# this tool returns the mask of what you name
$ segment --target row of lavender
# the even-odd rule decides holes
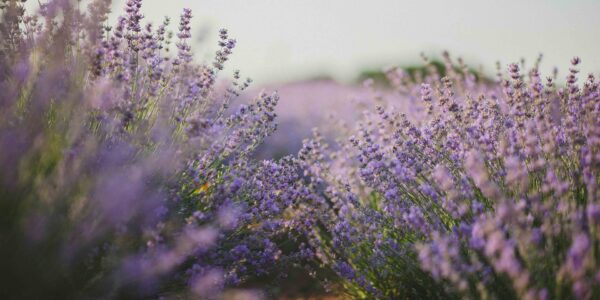
[[[251,159],[254,149],[275,129],[273,109],[278,100],[277,94],[261,94],[252,102],[231,113],[227,106],[248,86],[250,80],[241,80],[239,72],[233,73],[233,80],[227,88],[217,88],[217,75],[236,45],[226,30],[220,30],[219,50],[210,66],[192,63],[190,24],[191,10],[183,10],[176,36],[168,29],[170,19],[157,26],[142,25],[141,0],[127,0],[124,14],[114,27],[106,26],[111,1],[91,1],[86,11],[79,10],[76,1],[58,0],[42,5],[39,12],[26,12],[21,1],[3,0],[1,5],[0,106],[0,265],[2,276],[0,298],[110,298],[155,296],[204,297],[217,293],[226,286],[235,286],[247,279],[273,273],[282,252],[276,244],[290,231],[285,225],[283,213],[272,201],[276,191],[283,191],[290,200],[300,187],[284,184],[298,180],[300,174],[281,171],[275,162],[262,162]]]
[[[220,31],[219,49],[211,65],[194,64],[189,40],[191,12],[184,9],[175,38],[169,30],[169,19],[158,26],[142,25],[141,0],[127,0],[126,11],[114,27],[105,26],[111,1],[92,0],[85,13],[67,0],[53,0],[34,15],[25,12],[20,1],[2,0],[0,79],[0,263],[4,283],[0,293],[3,298],[76,297],[212,297],[229,287],[239,287],[253,281],[277,283],[293,268],[302,268],[338,292],[357,298],[468,298],[585,299],[600,296],[599,250],[600,90],[592,74],[577,84],[579,59],[573,59],[565,87],[555,85],[556,75],[542,80],[537,63],[526,73],[523,65],[510,64],[507,75],[499,71],[497,81],[479,79],[459,60],[457,65],[445,54],[446,74],[440,75],[430,63],[428,73],[409,76],[397,68],[386,71],[394,93],[373,94],[373,110],[367,109],[356,128],[340,122],[334,125],[339,141],[329,146],[317,131],[296,156],[264,161],[253,159],[255,150],[274,129],[276,94],[260,94],[254,101],[231,112],[230,105],[250,83],[235,72],[230,86],[219,88],[217,77],[235,46],[225,29]]]
[[[543,80],[537,70],[541,57],[529,71],[522,72],[523,65],[510,64],[506,74],[499,70],[496,81],[477,80],[460,59],[456,65],[445,52],[446,74],[442,77],[434,71],[411,78],[401,70],[391,69],[386,73],[398,97],[374,96],[374,110],[366,113],[356,129],[340,126],[340,131],[346,138],[332,151],[319,135],[308,141],[302,153],[316,183],[327,185],[331,202],[326,210],[315,214],[325,216],[318,220],[323,226],[311,231],[318,257],[341,277],[349,294],[358,298],[440,298],[501,299],[587,299],[600,297],[600,190],[600,89],[594,75],[585,76],[582,84],[577,83],[579,58],[572,59],[564,87],[556,87],[556,74]],[[398,99],[412,104],[410,117],[394,106],[403,105]]]

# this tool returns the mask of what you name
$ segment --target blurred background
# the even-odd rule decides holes
[[[142,12],[146,15],[143,21],[159,24],[165,15],[172,18],[171,29],[177,31],[178,18],[183,8],[191,8],[193,12],[192,29],[194,40],[193,50],[198,61],[211,62],[217,47],[218,29],[226,27],[238,43],[222,75],[227,78],[238,68],[243,76],[254,79],[253,88],[244,95],[252,97],[261,89],[280,91],[281,101],[278,109],[280,129],[269,141],[271,151],[260,152],[266,156],[279,156],[296,150],[302,138],[309,135],[312,127],[322,126],[330,114],[335,113],[351,121],[356,115],[350,102],[359,98],[368,97],[368,93],[357,84],[368,74],[376,74],[385,66],[413,67],[422,64],[419,53],[423,52],[433,59],[439,59],[442,50],[448,50],[454,58],[461,56],[472,69],[483,69],[485,75],[493,76],[497,60],[504,69],[508,64],[523,59],[530,65],[541,52],[544,56],[541,68],[542,75],[549,75],[555,66],[559,69],[559,82],[564,79],[570,58],[577,55],[582,58],[581,74],[600,71],[600,0],[507,0],[503,1],[435,0],[402,1],[390,0],[181,0],[143,0]],[[127,0],[114,0],[110,24],[114,24]],[[29,5],[37,5],[37,1],[30,1]]]
[[[505,64],[525,58],[531,61],[540,53],[544,54],[543,73],[555,66],[565,66],[573,55],[579,55],[583,59],[582,73],[600,71],[600,60],[596,57],[600,50],[600,0],[529,0],[485,1],[463,0],[450,1],[440,0],[370,0],[168,0],[144,0],[142,9],[146,21],[161,22],[164,15],[176,19],[184,7],[191,8],[194,15],[192,30],[198,40],[205,40],[206,51],[198,51],[198,59],[207,60],[212,57],[219,28],[227,28],[239,43],[229,63],[229,68],[237,68],[260,84],[285,82],[310,78],[328,76],[349,83],[362,71],[392,65],[418,63],[421,50],[432,57],[445,50],[456,56],[461,56],[472,66],[482,65],[491,73],[497,60]],[[125,0],[115,0],[113,11],[117,12],[124,6]]]

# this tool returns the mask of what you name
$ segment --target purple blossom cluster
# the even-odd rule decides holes
[[[600,279],[598,222],[600,194],[600,88],[595,76],[590,74],[578,83],[579,58],[573,58],[564,86],[557,85],[556,73],[543,80],[538,70],[541,57],[527,72],[524,64],[510,64],[506,73],[499,71],[496,81],[475,76],[460,58],[456,64],[448,54],[444,52],[445,74],[438,73],[425,58],[426,72],[410,77],[399,69],[385,71],[395,95],[373,94],[373,111],[367,111],[354,130],[340,126],[340,136],[346,136],[334,148],[324,144],[318,134],[306,143],[299,157],[305,160],[314,182],[318,182],[326,193],[328,210],[315,214],[320,225],[307,233],[319,259],[342,279],[343,290],[355,298],[373,298],[566,299],[590,299],[600,297]],[[401,109],[403,102],[409,102],[409,111]]]
[[[38,12],[26,12],[21,1],[3,0],[0,13],[0,145],[0,265],[2,276],[0,299],[67,298],[136,298],[149,297],[210,298],[229,288],[269,275],[306,255],[280,246],[292,232],[286,204],[302,192],[301,175],[275,162],[254,160],[252,153],[275,128],[277,94],[262,93],[253,100],[232,112],[228,107],[249,85],[250,79],[242,81],[238,70],[232,80],[225,87],[216,77],[236,45],[225,29],[220,30],[219,50],[211,64],[195,64],[190,46],[192,13],[188,8],[183,10],[176,35],[169,31],[170,18],[157,27],[150,23],[143,24],[142,0],[128,0],[114,27],[106,25],[111,1],[101,0],[90,1],[86,12],[73,1],[53,0],[41,6]],[[171,50],[174,36],[177,40]]]

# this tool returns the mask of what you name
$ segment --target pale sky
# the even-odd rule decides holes
[[[201,34],[203,26],[207,31],[206,42],[195,47],[198,60],[208,60],[216,49],[217,30],[223,26],[239,42],[225,72],[230,74],[232,69],[240,69],[243,76],[249,76],[259,83],[279,82],[312,77],[321,74],[328,74],[340,80],[349,80],[357,76],[360,70],[419,61],[421,50],[431,56],[437,55],[445,48],[455,57],[462,56],[473,68],[481,64],[491,72],[497,59],[505,65],[523,57],[531,62],[541,51],[545,56],[543,72],[549,71],[554,64],[565,71],[572,56],[577,55],[582,58],[582,71],[598,73],[600,68],[600,0],[546,0],[478,1],[456,0],[395,0],[144,0],[142,10],[146,20],[158,24],[166,14],[173,19],[172,29],[176,30],[180,12],[185,7],[193,10],[192,34]],[[116,0],[114,4],[113,12],[120,12],[125,0]]]

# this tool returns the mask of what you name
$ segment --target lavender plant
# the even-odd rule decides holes
[[[344,138],[331,149],[317,133],[313,139],[307,140],[299,156],[311,177],[312,185],[318,186],[326,200],[322,206],[311,208],[316,225],[306,229],[317,259],[342,280],[342,290],[354,298],[380,298],[559,299],[589,299],[599,297],[598,215],[600,158],[600,98],[597,80],[591,73],[578,85],[579,58],[572,59],[564,87],[556,85],[556,74],[543,80],[538,70],[541,57],[530,70],[523,74],[524,64],[509,64],[507,75],[499,70],[497,81],[478,79],[460,59],[456,65],[445,52],[446,74],[442,75],[432,67],[427,72],[410,77],[400,69],[388,69],[386,73],[396,95],[384,97],[380,92],[373,97],[374,112],[367,111],[355,129],[342,124],[339,131]]]
[[[0,263],[2,278],[1,298],[140,298],[145,297],[212,298],[227,288],[266,278],[276,283],[294,268],[301,268],[352,298],[588,299],[600,297],[599,241],[600,89],[594,74],[578,82],[580,58],[572,59],[564,87],[557,84],[557,72],[543,80],[538,70],[541,58],[525,73],[525,64],[509,64],[507,74],[499,68],[496,81],[475,74],[460,58],[456,64],[445,52],[443,69],[426,58],[424,71],[385,70],[392,91],[379,92],[367,81],[374,98],[355,128],[338,120],[339,141],[329,146],[317,130],[296,156],[258,162],[253,153],[274,130],[278,95],[262,93],[249,103],[232,110],[231,104],[251,84],[236,71],[230,84],[222,84],[217,77],[237,44],[225,29],[219,32],[218,50],[211,64],[195,64],[190,44],[192,11],[185,9],[180,17],[176,34],[169,32],[170,18],[158,26],[142,23],[141,0],[127,0],[124,13],[113,27],[106,25],[111,1],[93,0],[84,12],[70,0],[51,0],[32,15],[23,8],[22,1],[2,0],[0,33]]]
[[[21,1],[2,0],[0,30],[0,144],[0,264],[3,276],[0,298],[158,297],[212,297],[226,288],[275,270],[283,258],[278,244],[287,230],[283,225],[283,208],[276,208],[270,198],[286,189],[271,177],[278,167],[275,163],[251,160],[251,152],[275,129],[273,109],[278,99],[277,95],[261,94],[250,104],[230,113],[229,105],[250,84],[235,71],[231,85],[221,87],[217,77],[235,46],[226,29],[219,30],[219,48],[213,62],[207,65],[194,63],[190,45],[192,12],[186,8],[181,15],[176,38],[169,30],[170,18],[157,26],[142,23],[141,0],[127,0],[125,10],[114,27],[106,25],[111,1],[95,0],[83,11],[72,1],[52,0],[33,13],[25,10]]]

